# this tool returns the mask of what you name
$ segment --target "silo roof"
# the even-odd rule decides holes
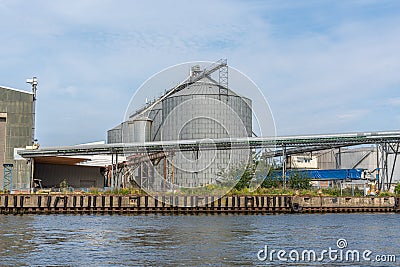
[[[177,92],[170,96],[171,97],[183,96],[190,95],[219,95],[220,93],[219,85],[213,80],[207,77],[204,77],[204,78],[192,84]],[[229,96],[233,96],[242,97],[233,91],[229,89],[227,91]]]
[[[131,122],[138,121],[152,121],[152,119],[148,117],[143,115],[144,114],[139,114],[141,115],[137,115],[130,119]]]

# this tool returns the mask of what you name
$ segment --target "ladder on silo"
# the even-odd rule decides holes
[[[227,102],[228,100],[228,68],[227,61],[226,59],[222,59],[220,60],[219,75],[219,100]]]
[[[199,80],[206,76],[207,76],[213,73],[218,70],[219,72],[218,82],[219,90],[219,100],[222,101],[227,102],[228,100],[228,70],[227,59],[220,59],[205,69],[204,71],[190,79],[190,82],[194,82]]]

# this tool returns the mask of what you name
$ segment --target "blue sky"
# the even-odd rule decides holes
[[[2,40],[0,44],[0,85],[29,90],[26,79],[35,75],[39,78],[37,112],[37,137],[42,146],[69,145],[106,139],[106,131],[121,122],[130,99],[139,86],[152,75],[169,66],[188,61],[210,61],[227,58],[229,64],[248,75],[261,89],[270,104],[275,120],[278,135],[387,130],[400,129],[400,1],[198,1],[61,1],[30,1],[0,1],[1,22],[0,29]]]

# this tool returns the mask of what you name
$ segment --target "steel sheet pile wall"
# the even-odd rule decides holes
[[[129,213],[133,214],[153,212],[172,213],[176,212],[185,213],[290,213],[317,212],[398,212],[399,206],[399,198],[389,197],[371,197],[367,198],[357,197],[317,197],[295,196],[227,196],[221,198],[213,196],[186,196],[168,195],[146,196],[94,195],[11,195],[0,195],[0,213],[4,214],[45,213],[115,213],[120,214]]]

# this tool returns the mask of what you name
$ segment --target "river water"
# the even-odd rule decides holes
[[[153,214],[136,216],[103,215],[25,215],[21,216],[5,215],[0,216],[0,250],[1,266],[256,266],[287,265],[296,266],[324,265],[328,266],[400,266],[400,214],[347,214],[261,215],[161,215]],[[348,262],[343,256],[340,260],[340,249],[344,254],[351,249],[363,253],[367,250],[372,252],[356,262],[349,255]],[[313,250],[322,261],[308,257],[300,258],[304,250]],[[284,257],[278,259],[276,254],[269,254],[273,250],[285,250],[287,262]],[[337,254],[322,254],[322,250],[328,250],[336,248]],[[393,254],[397,262],[377,262],[375,256],[383,256],[379,260],[393,261]],[[345,239],[347,246],[337,244],[338,239]]]

